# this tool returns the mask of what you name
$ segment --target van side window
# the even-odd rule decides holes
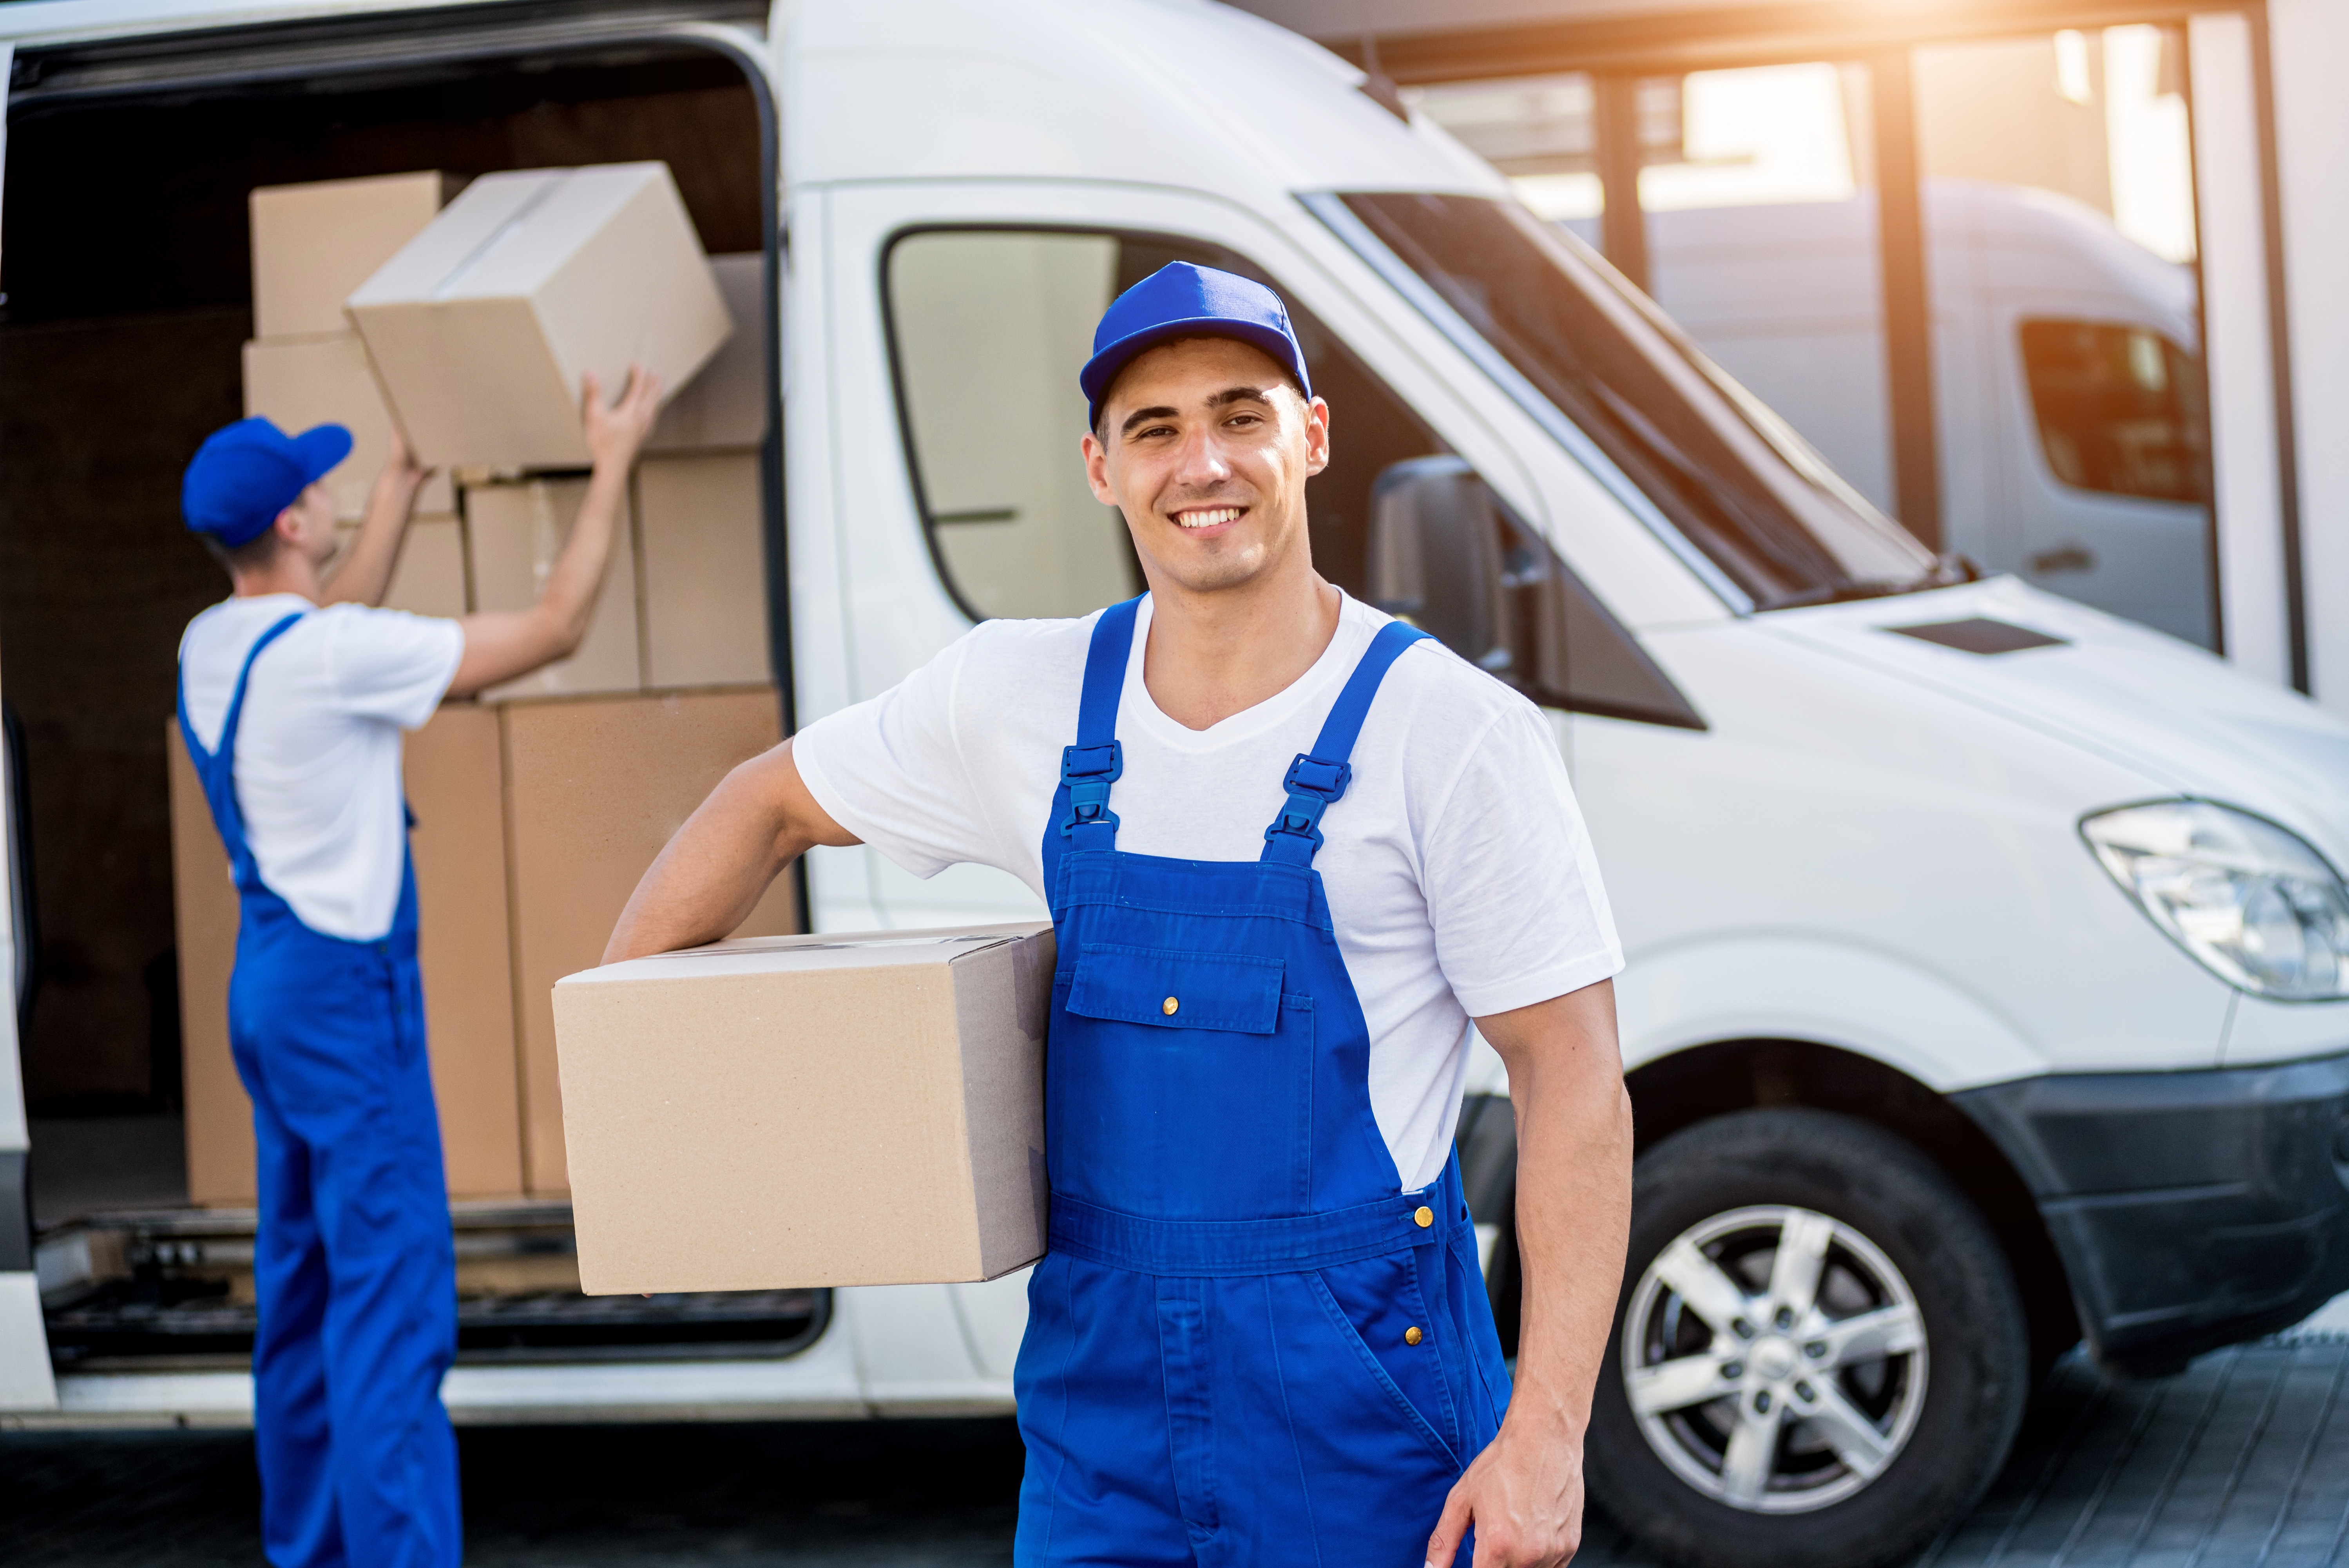
[[[1119,243],[1108,235],[948,231],[909,234],[892,245],[885,265],[890,328],[900,405],[929,540],[947,584],[973,619],[1077,616],[1141,591],[1142,578],[1118,512],[1093,499],[1080,454],[1087,411],[1074,372],[1090,355],[1092,325],[1113,295]]]
[[[2026,319],[2020,324],[2021,350],[2043,449],[2054,476],[2072,487],[2116,496],[2199,504],[2209,500],[2208,416],[2202,405],[2202,379],[2194,356],[2158,331],[2133,325],[2064,319]]]
[[[1092,497],[1080,458],[1087,408],[1076,380],[1099,315],[1116,294],[1178,259],[1280,284],[1240,254],[1189,238],[1122,232],[936,229],[899,234],[883,263],[888,325],[911,470],[935,557],[948,589],[973,619],[1081,616],[1145,586],[1121,516]],[[1351,594],[1413,622],[1543,706],[1697,728],[1704,725],[1646,654],[1533,530],[1514,516],[1394,392],[1317,319],[1288,302],[1315,391],[1332,409],[1332,460],[1307,484],[1309,526],[1316,568]]]

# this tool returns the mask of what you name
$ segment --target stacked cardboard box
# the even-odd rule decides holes
[[[341,518],[358,521],[388,453],[393,420],[361,341],[343,314],[343,299],[430,223],[460,182],[440,172],[256,189],[250,198],[255,337],[243,349],[244,413],[266,417],[293,432],[326,421],[345,424],[355,437],[352,455],[327,478]],[[418,498],[421,514],[447,514],[454,511],[448,479],[440,475]]]
[[[768,427],[762,256],[714,257],[707,270],[738,332],[667,402],[636,476],[588,638],[574,656],[471,702],[450,702],[407,744],[430,1046],[451,1195],[481,1199],[568,1191],[550,996],[554,979],[595,965],[626,898],[662,845],[728,769],[781,738],[768,643],[762,492],[758,451]],[[355,475],[357,520],[392,418],[361,340],[343,326],[343,301],[428,228],[457,182],[433,173],[254,192],[256,338],[246,354],[247,407],[293,428],[339,418],[362,439],[330,483]],[[235,893],[194,777],[175,736],[171,756],[191,1197],[206,1204],[253,1201],[251,1117],[227,1047],[224,1005],[237,917]],[[585,482],[575,471],[536,472],[466,472],[461,486],[438,480],[409,530],[386,601],[392,607],[442,616],[523,607],[533,601],[575,517]],[[793,930],[789,885],[778,884],[741,929],[747,936]]]

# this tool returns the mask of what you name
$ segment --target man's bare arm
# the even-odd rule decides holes
[[[347,555],[336,561],[321,589],[321,603],[355,603],[373,607],[381,604],[396,565],[418,492],[432,470],[415,462],[401,435],[394,428],[386,464],[374,484],[364,521]]]
[[[1582,1456],[1591,1402],[1618,1298],[1630,1222],[1632,1123],[1618,1043],[1611,982],[1603,982],[1544,1003],[1476,1020],[1506,1065],[1518,1131],[1516,1227],[1525,1290],[1515,1391],[1500,1434],[1455,1485],[1426,1553],[1432,1568],[1451,1568],[1462,1536],[1474,1519],[1480,1564],[1494,1568],[1555,1568],[1570,1561],[1579,1544],[1583,1505]]]
[[[605,575],[626,501],[629,471],[657,413],[658,377],[632,366],[627,386],[616,405],[605,408],[598,378],[591,372],[585,377],[583,422],[595,464],[578,517],[537,601],[526,610],[474,614],[461,618],[465,649],[448,694],[461,698],[574,654],[585,634]]]
[[[633,892],[602,958],[605,964],[700,944],[723,938],[741,923],[777,875],[812,845],[848,846],[861,842],[825,813],[800,777],[789,740],[735,768],[671,839]]]

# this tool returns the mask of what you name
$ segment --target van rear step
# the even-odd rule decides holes
[[[552,1203],[458,1205],[451,1211],[457,1255],[459,1362],[462,1364],[788,1356],[813,1342],[828,1319],[829,1293],[813,1289],[587,1297],[580,1292],[569,1206]],[[252,1273],[255,1213],[251,1210],[165,1210],[98,1215],[41,1238],[38,1262],[49,1346],[59,1369],[97,1370],[169,1360],[178,1366],[243,1365],[252,1353],[256,1319]]]

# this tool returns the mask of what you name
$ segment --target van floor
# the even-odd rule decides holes
[[[78,1118],[34,1118],[30,1123],[31,1156],[29,1172],[34,1222],[36,1231],[47,1231],[73,1220],[105,1212],[176,1207],[188,1203],[183,1118],[177,1111],[139,1115]]]

